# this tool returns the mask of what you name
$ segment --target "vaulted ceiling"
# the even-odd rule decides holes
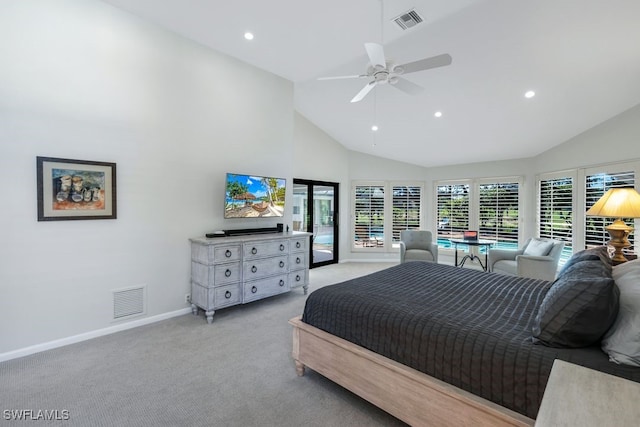
[[[350,150],[424,166],[432,166],[529,157],[538,154],[640,103],[640,1],[636,0],[339,0],[312,1],[306,0],[102,0],[202,44],[295,82],[295,109]],[[356,75],[366,73],[369,61],[363,44],[369,42],[382,43],[387,59],[401,64],[444,53],[452,55],[451,65],[405,75],[406,79],[424,89],[419,95],[410,95],[388,84],[376,86],[360,103],[349,102],[369,80],[365,79],[317,80],[325,76]],[[392,20],[413,8],[424,21],[404,31]],[[249,42],[243,36],[248,30],[256,36]],[[536,91],[533,99],[523,96],[529,90]],[[370,130],[375,123],[379,131]]]

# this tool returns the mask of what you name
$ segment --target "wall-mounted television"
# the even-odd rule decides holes
[[[249,218],[280,217],[284,216],[286,180],[281,178],[261,176],[226,173],[226,178],[225,201],[225,209],[224,218]]]

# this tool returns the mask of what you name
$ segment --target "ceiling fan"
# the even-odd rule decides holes
[[[448,54],[443,54],[400,65],[386,59],[382,45],[375,43],[365,43],[365,47],[369,60],[370,64],[367,69],[366,74],[329,77],[322,77],[317,80],[349,79],[356,78],[367,78],[371,80],[357,93],[351,101],[353,103],[361,101],[376,85],[385,84],[389,83],[394,87],[406,93],[413,95],[419,94],[424,89],[420,86],[400,76],[416,72],[449,65],[452,63],[452,57]]]

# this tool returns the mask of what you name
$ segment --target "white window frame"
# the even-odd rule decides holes
[[[389,219],[391,224],[390,227],[391,232],[390,235],[390,244],[392,249],[399,250],[399,240],[394,242],[393,237],[394,226],[393,209],[393,201],[394,197],[393,192],[396,187],[408,187],[419,188],[420,193],[419,206],[420,210],[418,218],[418,225],[416,229],[422,229],[424,222],[424,213],[425,191],[425,187],[423,182],[393,181],[389,183],[390,187],[389,190],[390,206]]]
[[[473,222],[472,215],[473,195],[474,191],[473,186],[473,181],[468,179],[460,179],[458,180],[449,180],[435,181],[433,187],[433,230],[435,230],[435,238],[437,243],[439,235],[439,222],[438,209],[439,205],[438,194],[438,187],[443,186],[468,186],[469,190],[469,199],[468,216],[469,228]],[[451,250],[450,248],[442,247],[439,246],[439,250]]]
[[[518,200],[517,204],[518,214],[517,226],[518,230],[516,244],[519,248],[522,242],[522,232],[523,220],[522,216],[523,212],[523,184],[524,178],[521,176],[508,176],[506,177],[502,177],[484,178],[476,180],[474,184],[475,190],[475,195],[474,199],[475,205],[474,213],[475,217],[474,228],[472,229],[479,230],[480,228],[480,186],[483,185],[506,184],[518,184]]]
[[[479,230],[480,189],[480,185],[508,183],[518,183],[518,246],[522,243],[523,214],[524,198],[523,190],[524,176],[502,176],[500,177],[488,177],[472,179],[444,180],[438,181],[434,181],[433,190],[434,207],[433,210],[433,226],[437,235],[438,225],[438,209],[437,190],[439,186],[448,185],[469,185],[469,230]],[[439,251],[449,251],[453,254],[453,248],[439,247]]]
[[[352,234],[350,246],[352,252],[372,253],[373,252],[395,252],[399,251],[399,243],[393,243],[393,188],[401,186],[414,187],[420,188],[420,204],[419,227],[421,230],[424,226],[425,185],[423,181],[380,181],[360,180],[351,182],[351,220],[350,229]],[[384,197],[383,212],[384,216],[383,223],[383,230],[384,236],[382,245],[369,247],[356,246],[355,238],[356,232],[356,188],[364,186],[379,186],[384,188]]]
[[[601,173],[612,174],[617,174],[626,171],[634,172],[634,187],[637,191],[640,186],[640,160],[635,161],[623,162],[607,164],[584,168],[578,170],[579,189],[578,208],[576,213],[580,215],[581,220],[581,224],[579,236],[574,236],[574,253],[585,248],[586,242],[586,209],[582,209],[586,206],[586,177],[592,175]],[[636,229],[638,224],[638,219],[635,219],[631,222],[627,221],[627,224]],[[632,236],[631,240],[635,247],[634,236]]]
[[[571,254],[575,252],[576,240],[576,230],[584,229],[584,226],[577,228],[581,224],[579,221],[584,221],[584,216],[578,221],[578,214],[580,210],[577,205],[578,201],[577,195],[579,191],[580,184],[577,169],[538,174],[536,178],[536,236],[541,238],[541,199],[540,195],[542,182],[568,178],[572,179],[572,198],[571,202],[572,210],[571,241],[565,243],[565,248],[561,259],[559,265],[563,265]]]

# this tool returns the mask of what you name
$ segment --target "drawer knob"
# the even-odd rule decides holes
[[[231,298],[232,295],[230,291],[227,290],[225,293],[225,298],[227,299]]]
[[[280,268],[283,268],[285,264],[283,261],[280,261],[279,264]]]
[[[283,244],[280,244],[280,251],[284,251],[285,247]]]
[[[252,273],[256,273],[257,272],[257,268],[254,264],[254,266],[252,266],[251,271]]]
[[[301,262],[301,260],[298,256],[296,259],[296,264],[300,264]]]
[[[300,248],[301,247],[301,243],[300,242],[296,242],[296,248]]]
[[[231,251],[227,249],[225,253],[225,255],[227,258],[231,257],[232,253]]]
[[[296,275],[296,280],[298,283],[301,279],[300,275]]]
[[[253,247],[251,251],[251,253],[255,255],[256,253],[257,255],[257,248]]]
[[[281,279],[279,283],[279,284],[281,287],[284,286],[284,280]]]
[[[225,272],[225,276],[228,277],[230,277],[232,273],[230,269],[227,269]]]
[[[251,292],[255,294],[257,292],[257,288],[256,286],[252,286],[251,291]]]

